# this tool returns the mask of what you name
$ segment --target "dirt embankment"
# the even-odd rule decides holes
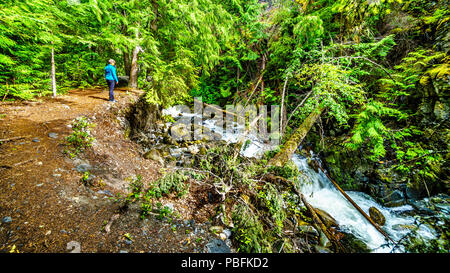
[[[127,122],[125,116],[130,107],[139,97],[141,93],[122,90],[116,90],[117,103],[108,103],[108,94],[98,89],[74,90],[65,95],[55,98],[46,98],[33,102],[4,103],[0,105],[0,139],[4,140],[0,145],[0,252],[68,252],[72,251],[91,252],[203,252],[205,245],[214,236],[208,232],[210,224],[205,216],[200,217],[195,213],[207,198],[207,191],[192,183],[190,192],[184,199],[164,198],[160,203],[172,205],[179,215],[173,222],[162,221],[150,216],[143,220],[139,218],[139,208],[131,206],[127,211],[120,210],[115,198],[117,193],[125,193],[131,178],[141,174],[144,183],[149,183],[160,177],[161,166],[156,162],[142,158],[142,147],[127,139],[125,129]],[[92,135],[95,139],[93,147],[75,159],[71,159],[63,153],[66,147],[65,137],[72,132],[70,125],[73,119],[80,116],[86,116],[96,125],[92,130]],[[93,185],[87,187],[79,181],[85,171],[89,171],[93,178]]]

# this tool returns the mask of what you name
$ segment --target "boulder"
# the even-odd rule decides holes
[[[118,85],[117,83],[116,87],[127,87],[129,82],[129,76],[118,76]]]
[[[340,243],[344,246],[347,253],[370,253],[371,249],[361,240],[354,235],[350,233],[343,233],[344,236],[341,238]]]
[[[371,219],[377,224],[381,226],[383,226],[384,225],[386,221],[384,216],[378,209],[374,207],[370,207],[369,210],[369,214]]]
[[[146,159],[150,159],[159,162],[161,164],[165,163],[164,162],[164,160],[161,155],[159,151],[155,149],[153,149],[144,154],[144,158]]]
[[[191,140],[191,133],[188,126],[180,123],[175,125],[170,128],[170,135],[176,140]]]
[[[223,240],[219,239],[214,239],[207,243],[206,245],[206,252],[209,253],[231,253],[231,251],[230,249]]]

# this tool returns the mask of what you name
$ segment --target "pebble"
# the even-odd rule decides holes
[[[39,142],[40,141],[39,138],[36,138],[32,139],[32,142]]]
[[[47,135],[51,138],[57,139],[58,138],[58,134],[56,133],[50,133]]]
[[[37,184],[36,187],[40,187],[43,186],[43,183],[39,183],[41,184]]]
[[[8,216],[4,217],[3,216],[2,223],[11,223],[12,222],[12,218]]]
[[[223,232],[226,236],[226,238],[230,238],[232,234],[231,230],[227,229],[224,229]]]

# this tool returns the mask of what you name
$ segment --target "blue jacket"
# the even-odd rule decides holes
[[[112,80],[116,82],[118,82],[117,74],[116,73],[116,69],[114,65],[108,64],[105,68],[105,79],[108,80]]]

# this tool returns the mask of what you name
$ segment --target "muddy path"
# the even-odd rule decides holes
[[[126,193],[130,178],[139,173],[148,184],[159,177],[161,168],[156,162],[143,158],[141,148],[124,135],[123,123],[125,122],[123,115],[138,98],[141,93],[118,89],[115,93],[117,103],[108,103],[108,92],[97,89],[86,90],[74,90],[57,98],[45,98],[32,102],[10,102],[0,104],[0,139],[5,140],[0,146],[0,252],[72,252],[203,252],[207,243],[214,239],[214,235],[208,232],[210,225],[207,215],[198,216],[196,212],[203,199],[207,199],[207,192],[194,185],[187,197],[182,200],[166,198],[160,202],[173,206],[179,212],[179,216],[171,221],[160,220],[150,216],[143,220],[139,218],[138,208],[131,207],[126,211],[120,210],[115,198],[117,193]],[[73,119],[80,116],[88,116],[96,125],[92,132],[95,139],[93,147],[81,156],[71,159],[63,153],[65,146],[65,139],[72,131],[70,125]],[[88,168],[99,183],[91,187],[83,185],[80,181],[84,168]]]

